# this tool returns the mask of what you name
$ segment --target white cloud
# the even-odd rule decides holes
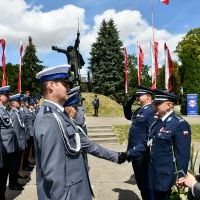
[[[51,49],[51,45],[62,45],[66,47],[66,45],[73,45],[76,36],[78,17],[80,22],[81,38],[80,50],[84,57],[86,62],[88,58],[92,43],[95,42],[99,28],[103,19],[107,19],[113,18],[119,32],[120,37],[125,46],[134,48],[138,40],[145,52],[145,62],[149,64],[150,59],[149,46],[152,35],[152,30],[151,26],[143,17],[139,11],[133,10],[123,10],[118,12],[114,9],[110,9],[98,15],[94,16],[94,27],[85,23],[85,11],[84,9],[70,4],[58,9],[46,12],[42,12],[42,5],[35,7],[29,4],[24,0],[0,0],[0,11],[1,15],[0,20],[0,37],[6,37],[9,45],[18,45],[20,39],[27,41],[28,36],[31,35],[35,44],[37,45],[37,49],[40,53],[42,51],[48,54]],[[164,42],[167,42],[171,52],[175,51],[176,44],[180,41],[184,34],[180,33],[175,35],[165,30],[161,30],[155,29],[155,38],[159,43],[160,62],[161,64],[164,56],[163,49]],[[176,55],[172,53],[173,58],[177,59]],[[86,72],[85,67],[82,71]],[[136,52],[128,52],[132,54]]]
[[[65,42],[71,42],[77,32],[78,16],[80,21],[80,28],[83,32],[87,29],[87,25],[84,23],[84,19],[85,13],[84,9],[71,5],[67,5],[59,9],[46,12],[41,11],[42,6],[36,7],[32,7],[23,0],[4,0],[0,2],[0,11],[1,15],[0,22],[0,36],[6,37],[8,42],[12,44],[18,44],[20,39],[27,41],[28,36],[32,36],[36,45],[37,45],[40,50],[50,50],[51,44],[59,44]]]
[[[151,24],[147,24],[149,23],[144,19],[139,11],[127,10],[125,10],[117,12],[115,10],[111,9],[110,9],[101,14],[94,17],[95,23],[95,27],[94,25],[93,29],[95,33],[98,29],[103,19],[110,20],[108,19],[112,18],[116,24],[119,31],[119,34],[121,39],[126,47],[131,47],[131,46],[135,48],[137,41],[139,42],[143,49],[145,54],[145,59],[146,63],[150,64],[151,57],[150,54],[150,41],[152,38],[152,29]],[[184,35],[183,33],[177,34],[174,35],[166,30],[162,29],[163,30],[159,30],[155,28],[154,33],[155,31],[155,40],[159,42],[159,63],[161,64],[163,63],[164,55],[164,47],[163,47],[165,42],[167,43],[170,49],[172,56],[173,59],[177,59],[177,57],[174,51],[178,43],[178,41],[180,41]],[[128,52],[132,54],[136,52]],[[93,36],[96,35],[97,34],[93,34]]]

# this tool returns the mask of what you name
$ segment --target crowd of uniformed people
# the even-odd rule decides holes
[[[44,100],[40,108],[36,100],[26,95],[17,94],[9,96],[10,90],[9,86],[0,88],[0,125],[1,129],[0,136],[0,196],[2,200],[5,199],[6,184],[9,174],[9,189],[22,190],[23,186],[18,183],[18,178],[25,178],[27,174],[23,171],[30,170],[34,161],[33,156],[36,160],[37,195],[39,200],[90,200],[94,196],[91,185],[88,172],[89,170],[86,153],[120,164],[127,161],[132,163],[137,184],[143,200],[169,200],[172,186],[182,180],[186,176],[190,155],[191,132],[189,124],[184,120],[176,115],[173,109],[177,99],[175,95],[161,90],[153,90],[139,85],[135,95],[127,99],[123,105],[125,118],[132,121],[129,132],[127,151],[121,152],[117,152],[103,147],[90,141],[87,136],[87,128],[85,122],[83,107],[77,106],[80,102],[80,88],[76,87],[72,89],[72,82],[69,75],[70,66],[64,65],[43,70],[36,75],[41,84]],[[136,99],[140,106],[137,110],[132,111],[132,105]],[[9,103],[10,110],[6,109]]]
[[[11,90],[10,86],[0,87],[0,152],[0,199],[3,200],[5,199],[6,186],[8,177],[9,177],[8,185],[10,190],[23,190],[23,185],[19,183],[19,179],[24,179],[28,178],[29,174],[28,172],[32,170],[35,163],[34,154],[34,148],[33,129],[34,123],[39,107],[37,98],[32,98],[27,95],[18,94],[10,95]]]

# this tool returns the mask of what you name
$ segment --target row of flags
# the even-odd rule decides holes
[[[155,0],[152,0],[152,41],[150,45],[152,61],[151,69],[152,81],[151,89],[156,89],[157,85],[157,77],[159,68],[158,59],[158,45],[159,43],[154,40],[154,21],[153,2]],[[165,88],[167,91],[171,91],[172,89],[172,84],[170,83],[170,79],[173,67],[173,61],[172,61],[169,49],[165,42],[164,46],[165,54]],[[137,45],[137,61],[138,71],[137,69],[138,85],[142,84],[141,83],[142,77],[142,69],[144,62],[144,54],[142,49],[138,42]],[[126,48],[124,48],[124,76],[125,90],[125,94],[129,93],[128,92],[128,58]],[[160,2],[166,5],[170,4],[170,0],[160,0]]]
[[[3,74],[2,83],[2,87],[8,85],[6,70],[6,39],[4,38],[2,39],[0,39],[0,44],[2,48],[2,57],[1,61]],[[18,93],[21,93],[21,75],[22,61],[23,45],[21,41],[20,44],[20,58],[19,65],[18,80],[18,89],[17,87]]]
[[[171,91],[172,89],[172,85],[170,81],[170,79],[172,72],[173,66],[173,62],[170,53],[169,49],[166,43],[164,44],[165,60],[165,88],[167,91]],[[152,64],[151,68],[152,80],[152,84],[151,89],[156,89],[156,85],[158,72],[159,67],[158,60],[158,42],[152,42],[151,45]],[[137,71],[138,85],[141,85],[142,77],[142,70],[144,63],[144,54],[142,49],[138,42],[137,45],[137,50],[138,48],[137,58]],[[126,48],[124,48],[124,75],[125,91],[126,95],[128,92],[128,56]]]

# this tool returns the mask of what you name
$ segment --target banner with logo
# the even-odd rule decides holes
[[[187,115],[192,116],[198,115],[198,95],[196,94],[187,94]]]

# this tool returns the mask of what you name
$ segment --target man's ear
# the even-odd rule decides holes
[[[47,86],[48,89],[51,93],[53,91],[54,87],[54,82],[52,81],[48,81]]]
[[[168,101],[170,102],[167,102],[167,104],[170,108],[171,109],[174,107],[172,102]]]

